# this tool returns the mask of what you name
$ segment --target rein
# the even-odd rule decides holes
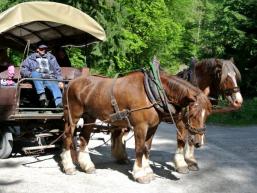
[[[156,104],[152,104],[148,106],[138,108],[129,110],[125,110],[128,116],[132,113],[134,112],[143,110],[152,108],[159,102],[154,103]],[[83,124],[83,126],[91,126],[93,125],[97,127],[98,125],[94,123],[85,123],[87,124]],[[103,122],[107,122],[105,123],[111,122],[112,119],[110,118],[108,119],[103,120]],[[123,112],[122,110],[121,112]]]
[[[238,110],[238,108],[230,106],[223,107],[223,106],[216,105],[212,105],[212,112],[215,113],[223,113],[230,112]],[[220,90],[221,94],[222,93],[226,96],[230,96],[235,93],[240,92],[240,88],[238,87],[233,87],[235,88]],[[208,100],[220,102],[222,100],[217,99],[213,97],[207,97],[210,99]],[[228,99],[227,99],[231,104],[232,102],[232,101]]]

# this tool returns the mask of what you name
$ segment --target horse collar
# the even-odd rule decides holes
[[[143,72],[144,74],[144,83],[145,91],[150,101],[159,112],[164,113],[170,113],[174,114],[176,111],[173,105],[171,105],[168,101],[167,97],[163,88],[159,88],[156,80],[154,80],[152,73],[144,70]]]

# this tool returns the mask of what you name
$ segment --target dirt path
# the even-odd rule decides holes
[[[36,158],[32,156],[26,157],[16,157],[5,160],[0,160],[0,193],[67,193],[83,192],[88,193],[161,193],[165,192],[184,193],[253,193],[257,192],[257,126],[236,128],[216,126],[208,125],[207,142],[205,147],[196,151],[196,156],[199,161],[201,170],[184,175],[176,173],[171,161],[175,152],[176,144],[175,128],[162,123],[154,139],[154,144],[151,153],[152,167],[156,175],[156,180],[146,185],[142,185],[135,182],[131,179],[131,171],[134,159],[134,147],[133,138],[128,141],[128,153],[131,160],[131,164],[125,165],[119,165],[115,163],[110,154],[110,146],[103,146],[92,149],[92,159],[96,166],[97,170],[95,174],[86,174],[79,171],[73,176],[69,176],[62,173],[58,164],[59,159],[58,154],[43,156]],[[91,147],[94,147],[104,142],[97,140],[92,140]],[[110,136],[102,136],[107,140]],[[103,137],[94,135],[94,137]]]

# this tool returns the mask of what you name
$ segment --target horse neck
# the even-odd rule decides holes
[[[184,107],[188,105],[189,100],[190,96],[195,96],[199,94],[199,89],[198,89],[188,82],[176,76],[165,76],[161,75],[161,81],[164,89],[169,96],[168,97],[172,103],[172,104],[177,106],[180,107]]]

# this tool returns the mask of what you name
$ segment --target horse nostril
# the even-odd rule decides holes
[[[201,144],[200,143],[196,143],[195,146],[196,148],[200,148],[201,146]]]
[[[235,100],[234,103],[235,106],[241,106],[242,102],[241,104],[241,101]]]

